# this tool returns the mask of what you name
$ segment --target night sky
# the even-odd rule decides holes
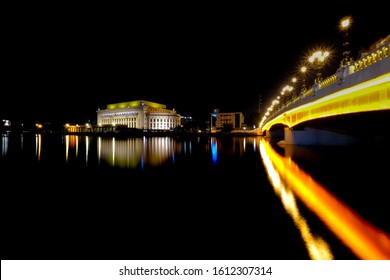
[[[359,51],[390,33],[388,12],[383,4],[360,4],[350,1],[346,4],[314,3],[316,7],[305,6],[297,3],[287,5],[280,2],[251,5],[237,2],[216,4],[191,2],[168,4],[164,1],[159,4],[148,3],[120,6],[103,4],[99,6],[95,3],[71,6],[57,4],[41,6],[20,6],[9,10],[2,39],[3,47],[4,69],[0,111],[0,117],[18,121],[52,121],[75,122],[96,121],[96,109],[105,109],[107,104],[141,99],[166,104],[168,109],[175,108],[179,114],[192,116],[197,119],[206,119],[213,108],[231,112],[241,111],[246,116],[259,111],[259,98],[261,94],[263,107],[296,73],[311,51],[321,47],[329,49],[332,55],[323,71],[325,75],[334,73],[339,66],[342,56],[342,35],[338,28],[339,22],[344,16],[352,16],[353,24],[349,32],[352,58],[356,58]]]

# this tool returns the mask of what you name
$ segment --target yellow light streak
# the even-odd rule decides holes
[[[314,212],[342,242],[357,256],[361,259],[374,260],[390,260],[390,238],[388,234],[366,221],[347,205],[315,180],[290,159],[280,155],[271,147],[270,143],[263,139],[260,139],[260,148],[262,155],[267,155],[270,161],[279,175],[291,188],[295,195],[299,197],[307,206],[310,210]]]
[[[289,185],[285,183],[280,176],[280,171],[275,169],[272,162],[265,149],[264,144],[260,144],[260,152],[270,180],[275,192],[279,197],[287,213],[290,215],[301,235],[309,255],[310,259],[316,259],[329,260],[334,258],[329,246],[325,240],[318,235],[314,235],[311,231],[306,219],[300,214],[296,201],[295,196]]]
[[[270,128],[275,124],[283,124],[289,127],[292,127],[300,123],[310,120],[332,116],[353,113],[365,112],[390,109],[390,73],[386,73],[386,74],[352,87],[344,89],[309,103],[304,104],[300,106],[287,111],[266,123],[261,128],[262,132]]]

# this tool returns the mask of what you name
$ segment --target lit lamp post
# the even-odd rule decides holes
[[[349,41],[349,37],[348,30],[351,25],[351,18],[349,17],[344,17],[340,22],[340,29],[343,33],[344,40],[343,43],[343,60],[342,58],[341,66],[348,65],[350,65],[351,61],[350,54]]]
[[[294,100],[297,96],[296,95],[295,86],[296,88],[295,84],[297,83],[298,79],[295,77],[294,76],[291,80],[294,86],[292,88],[291,86],[292,97]]]
[[[289,85],[287,85],[284,87],[283,88],[281,92],[281,95],[283,95],[287,92],[290,93],[293,89],[293,87]]]
[[[301,93],[307,92],[306,91],[306,81],[305,77],[307,69],[308,68],[304,66],[302,67],[301,67],[300,71],[302,75],[302,84]]]
[[[325,59],[329,56],[329,52],[327,51],[318,51],[312,54],[309,58],[309,62],[313,64],[317,72],[316,76],[315,83],[317,83],[321,82],[322,78],[321,70]]]
[[[283,105],[287,105],[288,101],[288,100],[290,97],[291,93],[293,89],[293,87],[289,85],[287,85],[282,89],[281,94],[282,98],[283,96]]]

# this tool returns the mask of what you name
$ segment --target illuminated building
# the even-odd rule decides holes
[[[97,126],[122,126],[122,127],[148,130],[169,130],[173,129],[181,124],[181,117],[174,109],[172,110],[166,109],[166,105],[143,100],[136,100],[134,101],[124,102],[107,105],[107,109],[97,111]]]
[[[211,132],[213,132],[218,131],[222,129],[227,125],[231,126],[232,129],[241,129],[244,123],[244,117],[242,113],[243,112],[237,112],[221,113],[218,109],[214,109],[212,114],[211,112],[211,116],[210,122],[211,126]]]

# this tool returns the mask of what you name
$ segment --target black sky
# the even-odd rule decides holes
[[[215,107],[225,111],[240,111],[247,115],[258,111],[260,94],[265,107],[270,98],[294,75],[309,52],[321,46],[331,49],[332,56],[325,72],[334,73],[339,65],[342,55],[342,37],[337,25],[342,17],[349,15],[353,17],[353,25],[350,30],[350,46],[354,59],[362,48],[367,48],[378,39],[390,33],[386,8],[383,4],[363,5],[352,2],[298,4],[267,3],[252,5],[240,3],[202,4],[183,1],[182,4],[150,3],[119,6],[94,3],[70,6],[61,5],[21,6],[10,10],[4,27],[3,40],[5,47],[3,54],[5,71],[0,111],[0,117],[17,120],[82,122],[96,119],[95,111],[99,108],[103,109],[110,103],[142,99],[166,104],[169,109],[175,108],[180,114],[202,119]]]

